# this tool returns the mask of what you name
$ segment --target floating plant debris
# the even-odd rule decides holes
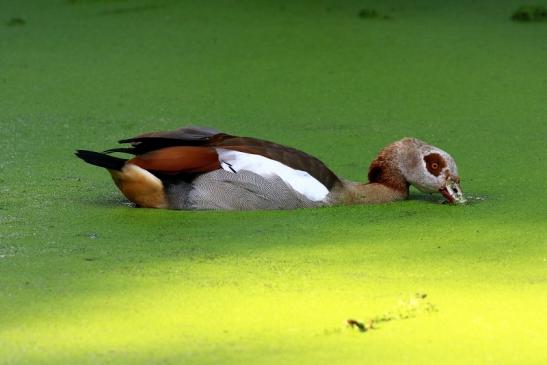
[[[401,300],[394,309],[373,317],[366,321],[360,321],[353,319],[346,320],[347,325],[352,328],[357,329],[361,332],[365,332],[371,329],[376,329],[378,324],[398,320],[403,320],[413,318],[423,314],[436,312],[439,310],[432,303],[426,300],[427,296],[427,293],[416,293],[406,300]]]
[[[7,23],[8,26],[22,26],[26,24],[26,22],[23,18],[17,17],[12,17]]]
[[[524,22],[542,22],[547,21],[547,9],[543,6],[536,5],[534,6],[531,5],[527,6],[521,6],[512,14],[511,18],[513,21]]]
[[[388,20],[393,18],[390,15],[380,14],[377,10],[373,9],[368,9],[364,8],[366,9],[361,9],[358,14],[359,17],[363,19],[379,19]]]
[[[356,328],[361,332],[366,332],[367,330],[367,328],[364,323],[354,319],[348,319],[346,322],[348,326],[349,326],[352,328]]]

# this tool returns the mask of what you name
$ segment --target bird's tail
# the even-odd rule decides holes
[[[77,150],[75,154],[78,157],[90,164],[112,170],[120,171],[125,164],[127,160],[102,153],[92,151],[84,150]]]

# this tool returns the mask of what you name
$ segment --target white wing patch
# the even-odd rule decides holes
[[[308,173],[304,171],[294,169],[279,162],[260,155],[253,154],[219,148],[216,148],[222,169],[229,172],[236,173],[241,170],[244,170],[252,172],[263,177],[274,176],[278,176],[292,188],[312,201],[320,201],[325,199],[329,192],[327,188],[320,182]]]

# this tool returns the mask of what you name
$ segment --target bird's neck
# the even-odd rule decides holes
[[[339,196],[340,203],[345,204],[373,204],[384,203],[407,199],[409,194],[408,187],[407,185],[404,189],[393,189],[392,187],[379,183],[360,183],[345,181],[343,191]]]
[[[358,183],[347,181],[343,181],[342,188],[338,196],[338,200],[343,204],[365,204],[384,203],[394,201],[407,199],[409,195],[409,183],[401,170],[402,160],[399,143],[395,143],[385,148],[370,165],[368,175],[369,183]]]

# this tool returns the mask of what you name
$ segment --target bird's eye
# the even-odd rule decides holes
[[[434,176],[439,177],[444,167],[447,166],[446,162],[443,158],[442,156],[437,153],[431,153],[423,157],[426,167],[428,172]]]

